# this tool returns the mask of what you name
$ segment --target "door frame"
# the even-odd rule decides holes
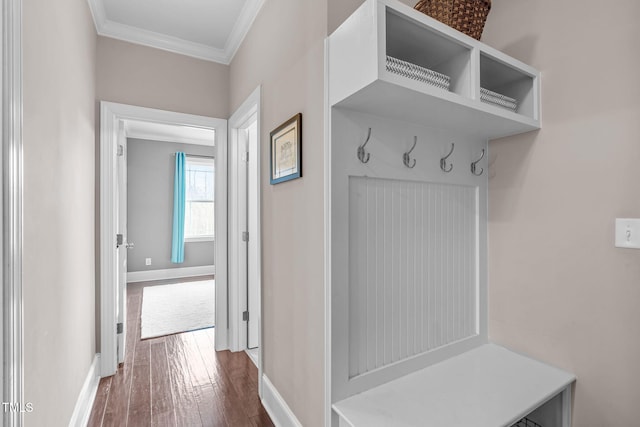
[[[126,293],[127,285],[127,274],[126,269],[127,261],[128,239],[126,223],[127,215],[126,208],[127,188],[126,177],[128,172],[127,167],[127,135],[124,122],[118,123],[118,135],[117,144],[123,148],[122,150],[118,147],[118,155],[116,159],[117,204],[116,208],[118,213],[116,232],[120,232],[124,238],[122,244],[116,246],[117,251],[116,255],[117,269],[117,294]],[[125,358],[127,330],[124,328],[121,334],[117,334],[117,360],[119,364],[124,362]],[[127,320],[127,300],[125,296],[121,301],[116,301],[117,305],[116,310],[121,313],[117,317],[116,322],[126,324]],[[122,170],[118,166],[118,164],[123,164]],[[124,227],[120,223],[124,219]],[[124,184],[120,181],[121,177],[124,181]],[[121,282],[124,277],[124,283]],[[124,198],[124,206],[122,202]]]
[[[261,86],[258,86],[231,116],[229,120],[229,158],[236,160],[229,163],[229,200],[233,200],[233,194],[238,194],[237,181],[231,178],[237,175],[239,157],[236,152],[239,140],[238,133],[241,128],[252,116],[256,114],[257,128],[257,143],[255,149],[255,161],[249,161],[249,167],[256,167],[254,175],[258,181],[246,184],[256,186],[256,196],[255,205],[257,209],[257,228],[254,234],[249,236],[250,241],[255,240],[258,254],[256,270],[257,274],[252,278],[257,282],[258,296],[258,313],[255,313],[258,327],[258,348],[259,394],[262,395],[262,317],[261,276],[262,272],[261,261],[261,187],[260,183],[261,169]],[[243,301],[243,297],[247,292],[240,289],[241,285],[230,281],[229,292],[229,350],[234,351],[244,351],[247,347],[247,339],[242,337],[246,332],[246,325],[242,319],[243,307],[247,305]],[[238,268],[238,263],[234,261],[237,254],[231,249],[233,245],[229,241],[229,277],[238,277],[238,271],[231,271]],[[235,236],[239,239],[243,230],[237,227],[237,222],[230,223],[229,236]],[[229,206],[230,213],[234,206]]]
[[[0,319],[0,338],[2,338],[2,352],[0,353],[2,394],[2,402],[24,403],[23,307],[22,265],[23,253],[22,241],[23,231],[22,213],[23,207],[23,143],[22,136],[23,120],[22,61],[22,0],[2,0],[0,30],[2,66],[0,71],[1,81],[2,148],[0,152],[2,167],[0,182],[2,189],[1,201],[3,218],[0,230],[2,262],[0,264],[0,274],[2,278],[2,291],[0,297],[2,312]],[[22,426],[23,414],[19,411],[4,411],[0,418],[0,425],[7,427]]]
[[[227,336],[227,240],[227,120],[102,101],[100,101],[100,193],[99,204],[100,220],[99,237],[100,305],[100,375],[103,377],[115,374],[117,370],[117,334],[116,330],[117,318],[117,260],[115,255],[117,206],[116,202],[118,128],[119,122],[143,122],[164,125],[184,126],[215,130],[216,163],[216,212],[215,225],[216,233],[215,246],[216,290],[215,349],[219,350],[225,347]]]

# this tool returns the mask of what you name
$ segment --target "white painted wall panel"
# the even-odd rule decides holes
[[[486,146],[486,141],[477,136],[360,113],[349,109],[333,108],[331,116],[331,303],[332,401],[337,401],[454,356],[486,342],[486,201],[487,173],[474,177],[469,166]],[[356,156],[358,146],[365,141],[369,127],[372,135],[365,149],[371,155],[368,163],[361,163]],[[449,160],[454,167],[449,174],[440,170],[440,158],[449,152],[452,142],[456,148]],[[403,153],[410,149],[416,136],[417,144],[411,155],[417,166],[411,169],[403,165]],[[487,155],[478,166],[487,170]]]
[[[349,376],[353,377],[407,358],[475,335],[477,328],[476,321],[477,279],[475,253],[477,235],[476,224],[476,187],[469,186],[351,176],[349,182]]]

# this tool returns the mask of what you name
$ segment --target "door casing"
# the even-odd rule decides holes
[[[117,169],[117,208],[118,214],[117,227],[116,231],[123,235],[123,243],[116,248],[117,254],[117,278],[118,282],[117,289],[117,323],[126,324],[126,310],[127,305],[126,292],[127,262],[128,237],[127,232],[127,154],[127,137],[124,125],[121,121],[118,132],[118,146],[123,148],[118,148]],[[122,333],[118,334],[117,340],[117,355],[118,363],[123,363],[125,355],[126,332],[126,328],[123,328]]]
[[[168,125],[215,130],[216,164],[216,211],[215,226],[216,230],[215,251],[216,279],[216,321],[215,350],[226,349],[227,335],[227,261],[226,257],[227,239],[227,120],[101,101],[100,106],[100,208],[99,253],[100,267],[100,375],[103,377],[115,374],[118,365],[117,354],[117,287],[118,283],[116,250],[117,202],[117,160],[118,130],[121,123],[141,122],[163,126]]]
[[[249,272],[249,279],[257,286],[257,312],[248,314],[256,319],[258,331],[258,352],[259,392],[262,393],[262,368],[261,275],[261,222],[260,218],[261,196],[260,176],[261,118],[260,108],[261,104],[261,89],[259,85],[234,113],[229,120],[229,184],[230,218],[236,213],[233,205],[234,195],[239,193],[238,180],[233,178],[238,175],[238,164],[242,161],[241,155],[238,151],[239,133],[252,116],[256,115],[257,131],[257,140],[254,146],[250,150],[249,168],[254,168],[248,175],[249,179],[248,186],[252,186],[256,190],[250,193],[253,199],[250,204],[256,207],[254,226],[250,232],[249,239],[251,244],[249,250],[256,252],[248,257],[254,260],[255,268],[251,268]],[[247,349],[247,331],[246,322],[242,320],[242,312],[247,308],[247,291],[245,285],[236,279],[242,275],[232,269],[245,268],[238,264],[238,250],[242,232],[237,221],[229,221],[229,231],[229,349],[233,351],[239,351]]]
[[[0,70],[1,84],[2,147],[0,157],[2,168],[0,183],[2,190],[2,225],[0,235],[2,239],[0,271],[2,278],[2,291],[0,297],[2,312],[0,319],[0,336],[2,343],[0,380],[3,402],[24,402],[24,377],[22,271],[23,249],[22,245],[23,227],[22,217],[23,203],[23,149],[22,132],[23,122],[22,59],[22,2],[18,0],[3,0],[0,10],[1,28],[0,37],[2,66]],[[6,427],[21,426],[23,421],[23,412],[4,411],[0,417],[0,424]]]

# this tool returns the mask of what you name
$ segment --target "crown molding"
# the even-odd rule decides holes
[[[103,0],[87,0],[94,23],[97,32],[100,34],[100,30],[106,21],[106,13],[104,7]]]
[[[266,0],[247,0],[225,44],[225,50],[229,55],[229,64],[232,60],[251,27]]]
[[[131,26],[108,20],[98,30],[99,35],[163,50],[196,58],[228,65],[230,60],[224,50],[215,48],[207,45],[188,41],[175,37]]]
[[[103,2],[105,0],[87,0],[98,35],[159,49],[208,61],[229,65],[266,0],[248,0],[244,6],[225,44],[224,50],[211,46],[194,42],[112,21],[107,18]]]

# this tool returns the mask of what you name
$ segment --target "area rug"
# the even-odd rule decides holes
[[[141,323],[141,339],[156,337],[206,328],[213,327],[215,318],[215,281],[210,279],[205,281],[183,282],[166,285],[152,286],[143,288]]]

